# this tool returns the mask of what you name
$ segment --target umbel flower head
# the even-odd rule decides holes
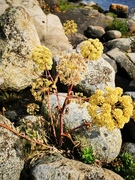
[[[71,34],[73,34],[77,32],[77,24],[73,21],[75,20],[67,20],[66,23],[63,24],[63,28],[64,30],[66,35]]]
[[[131,117],[134,121],[135,123],[135,101],[134,99],[132,105],[133,103],[133,113]]]
[[[31,92],[35,99],[35,100],[40,101],[42,101],[47,94],[48,96],[48,92],[52,92],[56,87],[53,86],[56,86],[51,83],[53,82],[45,78],[38,78],[35,80],[36,81],[32,83],[32,87]]]
[[[124,124],[127,123],[132,115],[133,109],[132,100],[130,96],[126,95],[122,95],[123,91],[120,87],[113,88],[108,86],[105,88],[106,92],[102,90],[96,90],[95,92],[89,99],[88,111],[93,121],[94,122],[98,125],[102,127],[102,126],[106,126],[109,130],[112,130],[117,127],[118,128],[120,129],[123,128]]]
[[[84,77],[86,73],[86,64],[82,56],[77,53],[73,52],[74,53],[64,55],[60,57],[58,64],[56,67],[57,72],[61,82],[66,85],[72,85],[70,84],[74,85],[78,84]]]
[[[83,42],[80,48],[81,51],[80,52],[84,58],[87,58],[89,60],[98,60],[98,58],[100,58],[103,52],[103,46],[101,42],[100,43],[99,39],[91,39],[91,38]]]
[[[32,55],[33,61],[39,65],[40,70],[51,70],[52,68],[53,61],[52,60],[52,55],[50,51],[47,47],[43,46],[38,46],[33,50]]]

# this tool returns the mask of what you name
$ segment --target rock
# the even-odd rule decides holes
[[[128,18],[133,20],[134,22],[135,18],[135,8],[132,8],[129,12]]]
[[[106,163],[113,161],[118,155],[120,151],[122,143],[121,133],[119,129],[115,129],[112,131],[108,131],[106,127],[98,128],[93,126],[89,131],[84,130],[79,130],[73,134],[74,139],[80,142],[82,147],[87,147],[92,146],[93,151],[96,158],[104,162],[108,162]]]
[[[115,39],[111,40],[106,43],[106,47],[110,50],[114,48],[118,48],[122,51],[131,52],[131,40],[128,38],[118,38],[120,39]]]
[[[50,179],[57,180],[65,180],[69,179],[80,180],[90,180],[94,179],[101,180],[124,180],[124,179],[115,173],[111,171],[106,169],[102,169],[101,167],[88,165],[81,162],[75,160],[71,160],[64,157],[58,153],[54,153],[56,154],[49,155],[45,155],[43,158],[31,163],[31,167],[30,174],[29,178],[32,180],[46,180]]]
[[[89,24],[90,27],[90,25],[95,26],[100,26],[104,28],[108,27],[107,26],[107,23],[105,22],[109,21],[109,22],[113,20],[113,18],[109,16],[104,15],[103,13],[99,13],[98,11],[91,8],[73,8],[75,9],[71,9],[65,12],[59,12],[55,13],[60,19],[62,23],[65,23],[67,19],[68,20],[74,20],[74,22],[78,25],[79,29],[78,27],[78,33],[84,34],[84,32],[87,28]]]
[[[115,39],[121,38],[122,36],[121,32],[117,30],[108,30],[108,32],[107,30],[103,36],[103,38],[106,42],[107,41]]]
[[[89,4],[87,5],[92,6],[97,4],[93,1],[91,1],[87,3]]]
[[[24,165],[23,154],[23,150],[20,141],[19,137],[14,134],[14,133],[7,129],[0,126],[0,135],[1,133],[0,140],[0,179],[3,180],[18,180],[20,179],[20,175]],[[14,129],[15,129],[8,119],[7,120],[4,116],[0,115],[0,123],[4,124],[5,125]]]
[[[129,53],[127,54],[131,62],[135,65],[135,53]]]
[[[128,6],[121,4],[111,4],[109,8],[109,11],[114,13],[118,15],[119,17],[123,17],[126,18],[128,14],[128,10],[129,10]]]
[[[135,20],[131,19],[130,18],[127,22],[128,30],[130,33],[131,34],[135,32]]]
[[[53,13],[54,13],[54,12],[59,10],[59,4],[58,0],[50,0],[52,1],[48,0],[43,1],[45,0],[36,0],[38,1],[40,6],[43,10],[45,13],[51,13],[49,12]]]
[[[44,45],[49,48],[53,55],[54,56],[61,53],[62,52],[67,52],[73,49],[72,48],[72,47],[68,40],[68,39],[64,32],[63,27],[61,23],[59,18],[55,15],[54,14],[50,14],[46,15],[42,13],[44,12],[38,12],[38,11],[34,13],[36,14],[37,13],[38,15],[34,17],[34,21],[36,28],[38,34],[42,45]]]
[[[79,128],[73,131],[71,130],[79,126],[80,126],[86,122],[90,122],[91,123],[92,121],[87,109],[88,102],[81,103],[80,101],[80,104],[76,97],[76,101],[73,99],[69,100],[72,101],[68,103],[65,108],[64,113],[64,132],[68,132],[72,131],[71,135],[73,138],[75,142],[80,142],[80,146],[83,147],[87,147],[92,146],[95,156],[102,161],[106,162],[110,162],[116,158],[120,152],[122,140],[121,138],[121,134],[120,130],[116,128],[112,131],[107,130],[105,127],[100,128],[93,125],[88,129],[84,127]],[[53,115],[54,121],[57,119],[59,121],[58,105],[57,98],[55,94],[51,94],[53,95],[50,95],[50,102],[51,112]],[[46,120],[47,119],[49,118],[48,106],[48,102],[46,101],[45,101],[42,106],[42,113]],[[58,95],[61,107],[62,106],[64,102],[66,96],[67,95],[62,93]],[[59,123],[58,121],[58,127],[57,127],[59,130]]]
[[[84,31],[85,36],[88,38],[101,38],[105,33],[104,28],[100,26],[94,26],[90,25],[87,29],[87,30]]]
[[[130,77],[135,80],[135,65],[130,59],[128,56],[128,52],[127,54],[121,51],[117,48],[115,48],[111,50],[106,53],[109,57],[116,61],[120,66],[122,68],[126,71],[129,76]]]
[[[0,21],[2,25],[3,31],[5,35],[6,39],[5,38],[6,45],[3,50],[2,58],[2,62],[0,66],[1,78],[5,79],[4,80],[4,82],[0,87],[2,89],[9,89],[19,91],[31,85],[32,80],[38,77],[34,71],[36,67],[35,63],[32,60],[32,50],[36,47],[34,46],[40,45],[40,41],[37,34],[35,27],[32,20],[29,15],[25,10],[24,8],[20,7],[14,7],[9,9],[0,17]]]
[[[87,6],[88,5],[87,2],[82,0],[83,1],[79,2],[79,5],[83,6]]]
[[[33,20],[35,26],[40,40],[41,44],[47,46],[51,51],[54,56],[62,51],[67,51],[72,49],[72,47],[68,40],[68,39],[63,30],[63,28],[60,20],[56,15],[49,13],[51,14],[45,14],[42,9],[41,9],[37,0],[27,0],[25,1],[21,0],[15,1],[17,0],[12,0],[12,3],[7,3],[3,0],[1,0],[0,4],[1,2],[0,15],[6,8],[11,7],[17,7],[19,6],[24,8]],[[50,5],[56,5],[56,1],[55,0],[51,3],[50,1],[47,1]],[[35,34],[34,32],[33,34]]]
[[[0,84],[1,86],[4,82],[4,78],[0,77]]]
[[[0,67],[0,80],[4,79],[4,84],[2,81],[0,88],[6,90],[4,89],[8,89],[12,90],[19,91],[31,85],[32,81],[39,76],[35,73],[35,69],[37,66],[32,60],[32,50],[41,43],[51,49],[52,54],[54,55],[61,52],[68,51],[72,49],[72,47],[69,43],[68,39],[64,33],[62,25],[59,19],[56,15],[49,14],[45,15],[41,9],[36,3],[36,1],[24,2],[21,5],[21,0],[16,4],[14,1],[13,7],[8,9],[1,17],[0,19],[2,26],[3,30],[2,31],[4,35],[5,40],[2,40],[1,44],[5,43],[5,45],[2,49],[2,63]],[[4,8],[5,1],[1,3]],[[8,5],[10,6],[10,2]]]
[[[18,116],[16,111],[14,110],[8,110],[6,111],[5,112],[5,116],[6,118],[11,120],[12,121],[16,119],[17,117]]]
[[[32,140],[37,139],[35,140],[45,145],[49,144],[48,143],[47,136],[47,126],[48,128],[46,121],[42,116],[38,115],[29,115],[25,116],[26,117],[20,119],[18,125],[16,129],[22,134],[23,134],[29,138],[34,139]],[[37,151],[39,151],[43,148],[39,147],[39,150],[37,147]],[[35,150],[36,152],[36,148],[35,146]],[[28,144],[27,141],[26,144]],[[32,152],[32,149],[31,150]]]
[[[134,143],[126,142],[127,143],[123,143],[122,147],[121,152],[126,152],[131,154],[133,158],[134,163],[135,161],[135,144]]]
[[[117,72],[117,66],[116,61],[115,61],[109,57],[105,54],[102,54],[103,59],[107,61],[113,68],[115,72],[116,74]]]
[[[135,52],[135,37],[130,38],[131,40],[131,49],[134,54]]]
[[[72,35],[67,35],[68,38],[70,43],[71,43],[74,48],[77,48],[75,47],[83,41],[87,40],[87,37],[82,34],[78,33],[77,33],[73,35],[75,36],[73,37],[70,36]]]
[[[75,88],[77,91],[81,91],[87,94],[88,95],[92,94],[97,88],[102,89],[104,89],[105,86],[108,86],[115,87],[115,73],[113,67],[106,61],[102,58],[102,57],[95,61],[87,61],[87,71],[85,77],[79,84],[75,86]]]
[[[104,11],[104,10],[100,5],[96,4],[94,5],[91,6],[91,7],[101,13],[105,12]]]
[[[130,136],[130,141],[134,143],[135,143],[135,121],[131,119],[127,124],[126,123],[124,128],[126,129],[126,136],[128,133],[129,138]]]

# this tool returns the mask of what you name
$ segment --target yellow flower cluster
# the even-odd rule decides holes
[[[51,83],[53,82],[45,78],[38,78],[35,80],[36,81],[32,83],[32,87],[31,92],[35,99],[35,100],[40,101],[42,101],[44,99],[45,95],[49,94],[48,93],[48,92],[52,92],[56,87],[52,87],[55,86]]]
[[[35,115],[39,110],[40,109],[39,105],[34,103],[31,103],[27,105],[27,113],[32,114],[30,115]]]
[[[58,64],[56,67],[57,72],[61,82],[66,85],[72,85],[70,84],[74,85],[78,84],[84,77],[86,73],[86,63],[84,61],[83,57],[77,53],[73,52],[74,53],[64,55],[60,57]]]
[[[33,50],[32,55],[33,61],[37,63],[39,66],[40,70],[51,70],[52,68],[52,63],[53,65],[52,59],[52,55],[50,51],[47,47],[43,46],[38,46]]]
[[[97,60],[100,56],[101,58],[101,56],[103,52],[103,46],[101,42],[100,43],[99,39],[91,39],[91,38],[83,42],[80,48],[81,51],[80,52],[84,58],[86,58],[90,60]]]
[[[89,99],[88,111],[94,122],[100,126],[105,126],[110,130],[112,130],[117,127],[118,128],[123,128],[124,124],[127,123],[132,115],[133,109],[132,100],[130,96],[126,95],[121,95],[123,94],[123,90],[119,87],[114,88],[106,86],[105,91],[101,90],[96,90],[95,92]]]
[[[64,30],[66,35],[71,34],[73,34],[77,32],[77,24],[73,21],[75,20],[67,20],[66,23],[63,24],[63,28]]]

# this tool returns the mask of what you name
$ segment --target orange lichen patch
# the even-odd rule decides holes
[[[115,13],[116,12],[123,12],[121,13],[127,14],[128,12],[128,6],[121,4],[111,4],[109,10]]]

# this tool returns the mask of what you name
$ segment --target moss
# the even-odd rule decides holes
[[[61,11],[65,11],[71,9],[77,8],[81,6],[79,5],[75,5],[71,3],[70,3],[66,0],[58,0],[60,9]]]
[[[109,168],[111,170],[115,172],[121,176],[126,180],[135,180],[135,163],[133,162],[133,158],[131,154],[126,152],[127,153],[120,153],[118,157],[113,161],[110,163],[106,165],[105,164],[105,168]]]
[[[125,19],[126,20],[122,20],[116,17],[114,17],[113,21],[109,23],[108,21],[107,31],[108,30],[117,30],[121,32],[123,34],[121,35],[126,35],[128,33],[128,29],[127,20]]]

